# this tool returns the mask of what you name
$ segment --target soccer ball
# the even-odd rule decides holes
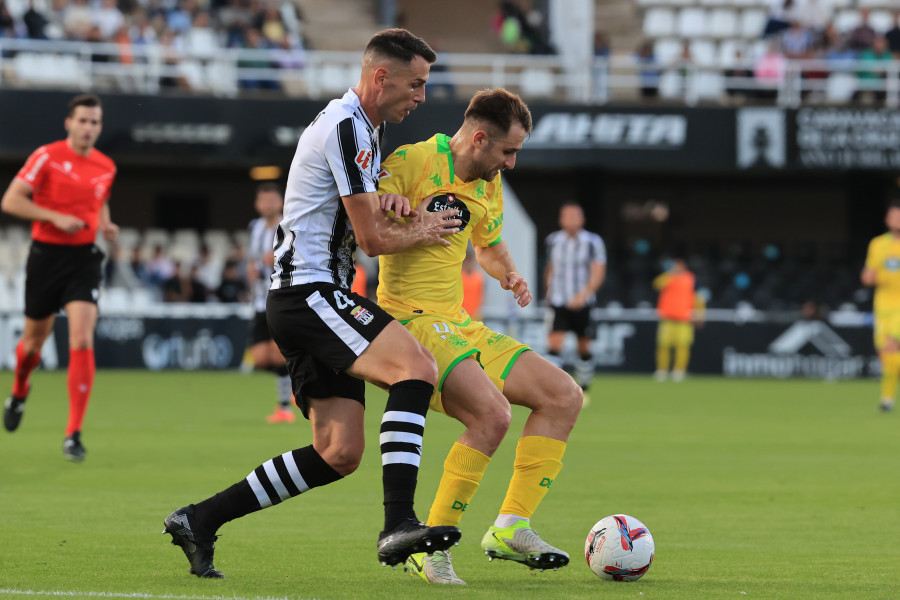
[[[600,578],[619,581],[635,581],[641,578],[649,569],[654,558],[655,544],[649,531],[643,523],[631,516],[619,514],[603,518],[592,527],[585,543],[585,558],[592,571]]]

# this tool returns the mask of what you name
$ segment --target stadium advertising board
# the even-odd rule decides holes
[[[709,321],[696,330],[689,371],[693,373],[723,375],[728,377],[846,379],[880,375],[880,364],[873,348],[871,326],[837,326],[821,321],[798,321],[789,323],[724,321]],[[652,373],[655,369],[657,321],[650,319],[625,319],[603,319],[596,323],[592,352],[598,372],[623,373]],[[517,323],[515,335],[523,342],[540,351],[544,347],[546,331],[542,322],[536,320],[528,323]],[[503,321],[487,319],[487,325],[504,331]]]
[[[104,98],[104,131],[97,146],[120,163],[203,165],[258,164],[263,161],[289,164],[300,134],[322,109],[326,102],[270,99],[227,99],[106,94]],[[733,110],[712,108],[583,106],[532,102],[534,130],[519,160],[519,165],[549,167],[599,167],[638,169],[725,169],[734,168],[734,144]],[[71,93],[21,90],[8,90],[0,96],[0,112],[18,117],[0,121],[0,156],[21,160],[37,146],[62,137],[61,119],[47,119],[47,115],[63,115]],[[458,127],[467,102],[427,102],[401,124],[387,126],[385,150],[429,138],[437,132],[453,133]]]
[[[171,369],[180,370],[231,369],[240,366],[247,340],[248,322],[238,317],[216,318],[138,317],[101,315],[97,324],[94,349],[97,366],[101,368],[131,368],[155,370]],[[55,323],[53,332],[42,349],[42,366],[49,369],[66,368],[68,361],[68,338],[66,318],[62,314]],[[23,331],[24,319],[21,314],[0,315],[0,368],[13,369],[15,365],[15,346]]]

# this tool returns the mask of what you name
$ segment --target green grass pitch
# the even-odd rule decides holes
[[[39,592],[69,597],[387,599],[423,598],[610,599],[900,599],[900,415],[877,412],[877,382],[757,381],[697,377],[680,384],[653,382],[650,377],[598,377],[571,438],[562,471],[532,522],[544,538],[572,554],[572,564],[558,571],[532,572],[519,564],[486,561],[478,542],[500,506],[510,474],[514,449],[526,412],[514,409],[513,425],[462,522],[463,540],[453,553],[457,573],[470,584],[464,588],[441,588],[378,564],[374,547],[382,516],[377,424],[385,398],[381,391],[369,389],[368,446],[360,471],[345,480],[223,526],[214,563],[229,577],[221,582],[190,577],[186,559],[161,531],[163,518],[174,508],[202,499],[240,479],[265,459],[311,442],[307,423],[267,425],[263,418],[274,406],[274,381],[266,374],[99,371],[83,437],[88,453],[84,464],[65,462],[60,451],[67,411],[65,372],[38,372],[21,429],[12,435],[0,430],[0,597],[28,598]],[[656,560],[646,576],[635,584],[599,581],[584,564],[583,543],[589,528],[604,515],[622,512],[642,519],[656,539]],[[462,426],[434,412],[428,418],[417,509],[423,519],[440,476],[444,455]],[[9,390],[11,373],[0,373],[0,389]]]

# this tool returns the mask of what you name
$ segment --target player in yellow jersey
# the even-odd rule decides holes
[[[900,371],[900,200],[893,200],[887,210],[885,221],[888,231],[870,241],[864,269],[861,274],[861,280],[864,285],[875,287],[874,302],[874,341],[881,360],[882,369],[880,406],[883,411],[893,410]]]
[[[416,247],[394,255],[380,257],[378,303],[412,332],[435,356],[440,374],[430,407],[459,420],[467,429],[450,450],[427,523],[457,524],[473,497],[492,455],[510,426],[510,403],[532,409],[518,443],[512,477],[496,521],[484,535],[481,544],[488,557],[511,560],[542,569],[567,565],[569,554],[544,542],[531,527],[530,518],[558,475],[566,443],[582,404],[581,390],[571,377],[523,344],[474,320],[462,308],[461,268],[470,239],[480,266],[524,307],[533,299],[526,280],[518,273],[507,244],[502,240],[503,210],[500,171],[515,167],[516,157],[532,127],[531,112],[518,96],[500,88],[476,93],[466,110],[463,125],[452,138],[439,133],[427,141],[399,148],[383,164],[379,188],[385,210],[393,208],[390,198],[421,199],[417,211],[458,208],[463,225],[460,232],[448,238],[450,247]],[[430,555],[412,555],[405,566],[431,583],[465,584],[453,571],[448,551]]]

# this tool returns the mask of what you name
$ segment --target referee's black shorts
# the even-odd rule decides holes
[[[364,405],[364,382],[344,372],[394,318],[370,300],[332,283],[312,283],[272,290],[268,293],[266,314],[268,326],[274,340],[289,365],[296,404],[308,419],[309,398],[343,397],[356,400]]]
[[[564,306],[552,306],[553,316],[552,331],[574,332],[579,338],[589,338],[593,337],[594,329],[590,314],[591,310],[591,305],[586,305],[585,307],[576,310],[570,309]]]
[[[103,252],[93,244],[73,246],[33,241],[30,250],[26,265],[25,304],[25,316],[39,321],[54,314],[71,301],[98,302],[100,286],[102,278],[101,266],[104,256]]]

